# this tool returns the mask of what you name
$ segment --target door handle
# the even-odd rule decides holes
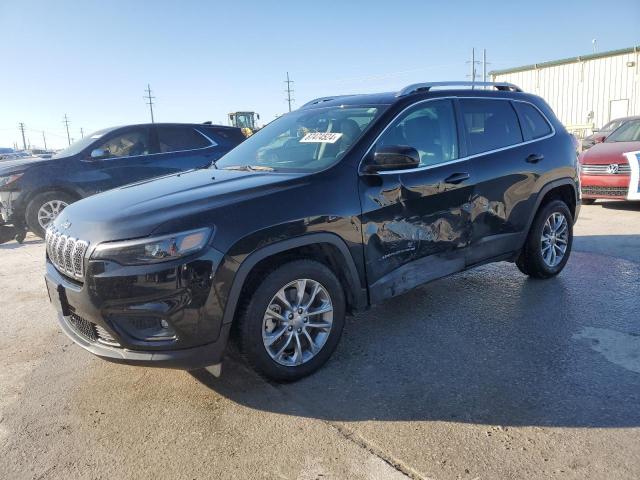
[[[526,158],[526,162],[534,164],[539,162],[544,159],[544,155],[540,154],[531,154]]]
[[[459,173],[455,173],[451,175],[444,180],[444,183],[453,184],[457,184],[469,179],[470,178],[470,174],[465,172],[461,172]]]

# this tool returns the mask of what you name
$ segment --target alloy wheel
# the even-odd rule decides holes
[[[68,206],[66,202],[59,200],[52,200],[43,204],[38,211],[37,217],[39,225],[45,230],[64,208]]]
[[[544,224],[541,237],[541,252],[543,260],[547,266],[552,267],[558,266],[564,258],[567,250],[569,239],[569,226],[566,218],[561,212],[553,212],[547,219]]]
[[[333,322],[333,306],[331,298],[326,288],[320,283],[311,279],[297,279],[281,288],[272,298],[263,317],[262,328],[262,335],[264,347],[272,359],[279,364],[286,366],[297,366],[309,361],[317,355],[323,347],[329,337]]]

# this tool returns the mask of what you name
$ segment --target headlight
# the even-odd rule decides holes
[[[13,174],[6,176],[0,176],[0,187],[3,187],[8,185],[16,181],[23,176],[23,173],[15,173],[17,174]]]
[[[137,265],[158,263],[172,260],[198,252],[205,247],[211,235],[211,228],[205,228],[167,235],[150,238],[104,243],[98,245],[91,256],[92,259],[111,260],[123,265]]]

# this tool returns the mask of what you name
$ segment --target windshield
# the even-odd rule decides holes
[[[59,152],[51,158],[59,158],[71,156],[79,153],[105,134],[112,130],[112,128],[97,131],[92,134],[85,137],[77,141],[72,144],[67,148]]]
[[[279,170],[308,172],[321,170],[337,162],[360,137],[373,120],[379,113],[380,109],[375,107],[330,107],[322,109],[300,110],[287,114],[272,122],[232,150],[216,162],[215,166],[220,169],[229,168],[250,168],[264,170]]]
[[[615,120],[611,121],[605,125],[598,131],[602,132],[607,132],[615,130],[619,125],[620,127],[621,121],[619,120]]]
[[[631,121],[626,123],[608,136],[605,141],[606,143],[619,142],[627,142],[640,141],[640,119],[635,121]]]

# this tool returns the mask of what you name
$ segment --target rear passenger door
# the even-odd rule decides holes
[[[184,125],[156,125],[154,129],[158,154],[148,166],[148,176],[154,177],[207,166],[220,157],[217,153],[218,142],[209,135],[205,135],[192,126]]]
[[[476,183],[472,207],[472,229],[471,244],[467,254],[467,266],[514,251],[519,248],[522,234],[528,224],[529,214],[535,201],[536,181],[543,172],[544,159],[543,142],[537,141],[552,133],[551,127],[536,107],[529,103],[496,98],[462,98],[458,101],[468,154],[473,163],[473,168],[476,175]],[[524,132],[520,123],[522,118],[524,122]]]

